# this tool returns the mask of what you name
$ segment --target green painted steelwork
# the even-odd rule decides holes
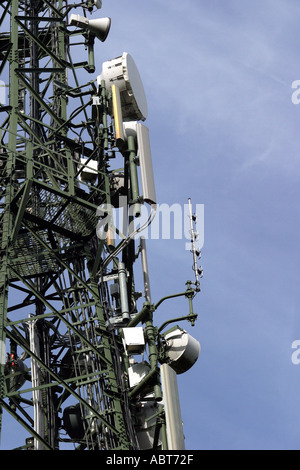
[[[1,345],[9,340],[20,356],[26,356],[40,365],[41,372],[38,385],[23,391],[25,396],[30,390],[41,391],[44,419],[47,423],[41,436],[32,429],[32,434],[43,448],[58,449],[60,442],[58,421],[60,411],[70,397],[79,402],[86,415],[86,434],[84,448],[132,448],[123,408],[123,397],[119,380],[120,373],[116,370],[114,332],[107,334],[98,282],[88,278],[88,260],[94,258],[93,252],[97,246],[95,231],[98,219],[96,213],[98,205],[110,202],[110,186],[106,164],[98,166],[97,186],[81,180],[80,163],[76,154],[90,160],[93,155],[99,162],[106,158],[100,146],[93,148],[69,136],[70,132],[88,128],[88,133],[98,131],[86,111],[91,102],[84,103],[79,88],[77,93],[80,103],[78,109],[69,116],[67,108],[68,102],[76,94],[67,83],[67,67],[75,74],[74,68],[66,57],[69,46],[69,32],[66,25],[64,1],[38,2],[13,0],[5,6],[4,14],[11,15],[11,30],[8,50],[4,55],[10,78],[10,113],[2,127],[2,153],[5,169],[4,209],[2,213],[2,260],[0,277],[1,287]],[[27,431],[31,426],[18,416],[18,411],[22,405],[21,392],[7,390],[8,376],[3,359],[1,365],[1,403]],[[24,286],[25,298],[9,309],[17,320],[13,321],[7,318],[8,288],[12,283]],[[36,334],[40,339],[40,355],[33,353],[28,340],[28,314],[22,306],[29,306],[36,323]],[[104,147],[108,148],[108,131],[106,123]],[[82,114],[85,122],[75,121]],[[93,372],[89,371],[89,362],[93,362]],[[102,259],[99,250],[98,265]],[[54,389],[62,389],[59,394]]]

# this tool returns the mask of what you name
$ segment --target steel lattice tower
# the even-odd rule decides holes
[[[145,300],[139,312],[137,308],[134,274],[137,247],[133,237],[128,236],[115,247],[110,235],[111,225],[107,222],[108,209],[126,198],[127,226],[142,200],[135,191],[137,152],[134,139],[119,142],[112,102],[112,91],[106,89],[104,80],[97,84],[93,56],[95,35],[80,31],[80,40],[87,48],[87,62],[75,63],[72,52],[79,34],[69,27],[69,12],[74,8],[86,17],[99,2],[89,1],[70,6],[66,0],[9,0],[0,2],[1,25],[0,42],[1,73],[9,83],[9,102],[1,105],[0,190],[1,255],[0,278],[0,352],[1,360],[0,395],[1,415],[8,412],[28,433],[28,440],[24,448],[45,449],[59,449],[63,443],[72,443],[79,449],[113,449],[168,448],[165,412],[161,403],[162,391],[159,363],[167,363],[166,342],[153,323],[153,312],[158,306],[151,303],[145,271]],[[143,334],[149,361],[149,370],[137,384],[130,386],[129,377],[132,364],[124,336],[133,329]],[[192,306],[192,300],[199,286],[188,281],[186,290],[180,294],[189,300],[189,314],[184,317],[192,322],[196,319]],[[146,267],[145,243],[142,239],[138,249]],[[112,169],[111,162],[119,159],[123,162],[118,171]],[[147,433],[147,445],[138,437],[142,429]],[[124,288],[128,305],[128,313],[123,309]],[[86,170],[90,162],[97,165],[90,172]],[[100,228],[106,237],[99,237]],[[139,345],[132,354],[139,354]]]

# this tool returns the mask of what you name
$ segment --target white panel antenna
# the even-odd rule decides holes
[[[152,205],[156,205],[156,196],[153,171],[152,159],[149,135],[149,131],[147,127],[141,123],[137,122],[124,122],[124,133],[126,140],[130,136],[134,136],[137,142],[139,161],[141,173],[141,177],[143,196],[144,201]]]
[[[138,153],[140,165],[141,172],[141,176],[143,192],[143,198],[147,203],[156,205],[156,197],[154,181],[153,169],[149,135],[149,131],[147,127],[140,123],[137,123],[137,133]]]

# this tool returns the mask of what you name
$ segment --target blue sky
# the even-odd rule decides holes
[[[189,196],[194,204],[205,204],[205,239],[201,261],[204,271],[200,292],[193,303],[199,317],[195,327],[183,324],[201,343],[202,350],[196,366],[178,378],[187,449],[300,449],[300,366],[292,363],[292,342],[300,338],[299,249],[299,152],[300,106],[292,103],[292,81],[300,80],[299,29],[300,5],[296,0],[186,0],[182,2],[151,0],[104,0],[100,16],[112,17],[111,33],[105,43],[97,45],[96,54],[97,73],[101,73],[102,62],[127,52],[132,55],[140,71],[148,100],[149,116],[146,123],[150,133],[157,197],[160,204],[186,204]],[[152,297],[154,303],[166,295],[184,290],[186,280],[193,278],[191,254],[185,250],[185,240],[149,240],[148,250]],[[167,301],[155,312],[158,326],[167,319],[187,313],[188,303],[184,299]]]
[[[154,0],[150,2],[109,0],[103,2],[102,15],[112,17],[112,27],[109,39],[99,50],[99,60],[106,60],[126,51],[131,53],[139,68],[148,98],[149,114],[146,124],[150,130],[158,203],[185,204],[190,196],[193,203],[205,205],[205,238],[201,262],[204,268],[201,290],[195,300],[195,310],[200,314],[195,328],[185,325],[190,333],[200,341],[202,349],[198,362],[190,371],[178,377],[187,449],[298,449],[300,445],[300,366],[292,363],[292,342],[300,338],[299,289],[299,146],[300,106],[292,103],[292,81],[300,79],[299,40],[299,4],[294,0],[263,0],[248,2],[241,0],[188,0],[181,2]],[[153,240],[148,242],[152,295],[154,301],[169,293],[181,291],[186,280],[192,278],[191,257],[182,240]],[[162,305],[156,313],[158,323],[188,310],[185,301],[172,300]]]

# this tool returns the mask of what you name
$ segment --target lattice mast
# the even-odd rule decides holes
[[[0,347],[1,357],[0,396],[1,414],[6,413],[29,435],[24,448],[43,449],[59,449],[70,444],[80,449],[119,449],[168,448],[165,409],[163,405],[159,363],[169,363],[167,340],[154,327],[153,316],[156,306],[151,303],[145,241],[138,246],[134,236],[142,227],[135,229],[133,222],[141,212],[141,204],[148,203],[151,209],[145,226],[151,222],[155,206],[147,127],[141,124],[145,103],[129,103],[116,84],[110,85],[105,73],[95,77],[94,39],[104,41],[109,31],[110,19],[88,20],[89,15],[102,5],[100,1],[89,1],[74,5],[62,0],[1,1],[1,29],[9,32],[0,34],[1,77],[9,84],[9,102],[1,104],[1,246],[0,289]],[[144,303],[139,310],[134,277],[135,262],[142,263],[144,274]],[[186,318],[195,322],[191,301],[196,291],[190,282],[182,294],[189,299],[190,311]],[[117,230],[112,217],[112,207],[123,212],[123,226]],[[134,63],[128,54],[124,54],[119,60],[137,77]],[[76,51],[84,46],[87,51],[87,61],[75,62]],[[139,194],[138,167],[140,163],[143,181],[143,194]]]

